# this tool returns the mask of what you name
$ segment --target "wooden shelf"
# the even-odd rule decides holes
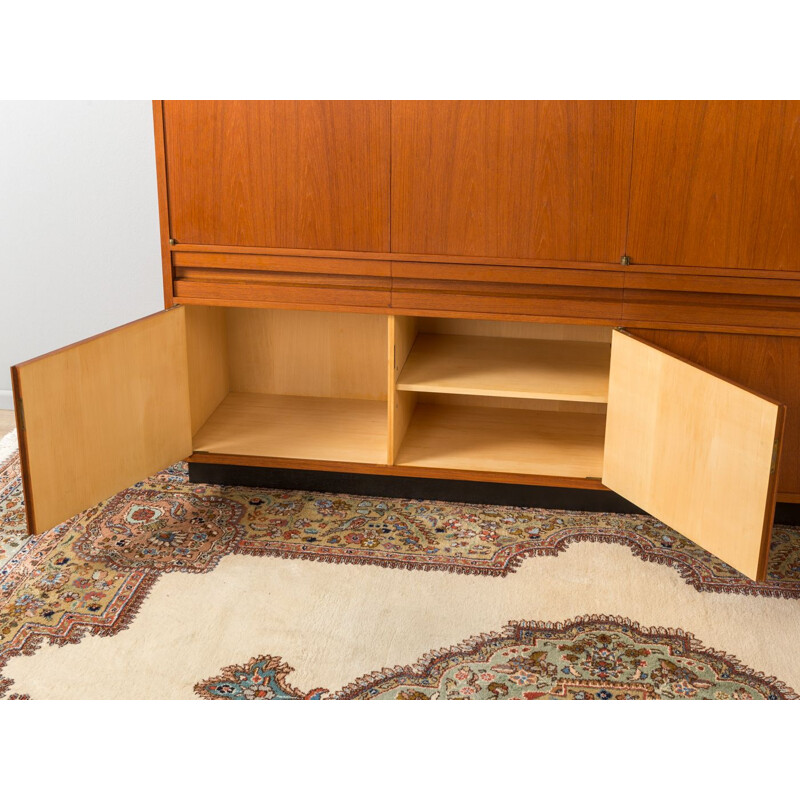
[[[385,401],[247,393],[229,393],[194,437],[194,450],[211,453],[379,464],[386,463],[387,443],[387,407]]]
[[[542,411],[420,404],[416,408],[396,460],[397,465],[533,474],[583,478],[602,476],[605,414]]]
[[[519,339],[495,337],[419,334],[398,379],[397,388],[406,391],[594,402],[607,403],[610,345],[603,343],[554,340]]]

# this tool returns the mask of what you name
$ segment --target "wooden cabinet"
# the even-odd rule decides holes
[[[12,369],[29,528],[43,530],[174,461],[374,476],[592,489],[611,488],[756,579],[764,577],[775,497],[800,503],[800,283],[785,272],[797,264],[798,208],[796,193],[798,104],[638,103],[635,143],[633,102],[267,102],[169,102],[155,106],[166,305],[172,309]],[[638,264],[618,264],[626,250]]]
[[[385,101],[223,101],[166,101],[163,105],[163,127],[169,207],[169,236],[182,244],[366,251],[389,251],[389,103]]]
[[[636,111],[627,253],[635,264],[643,264],[757,270],[800,270],[800,101],[637,101]]]
[[[633,122],[633,102],[425,101],[392,102],[392,251],[396,253],[518,258],[573,262],[601,262],[618,264],[624,252]]]
[[[525,324],[508,327],[488,321],[419,320],[408,317],[281,310],[180,306],[13,368],[30,531],[43,531],[160,468],[196,452],[210,458],[283,460],[399,475],[419,469],[434,476],[495,474],[535,481],[538,476],[604,484],[713,551],[752,578],[764,576],[775,498],[775,461],[783,428],[784,406],[728,382],[639,339],[617,331]]]

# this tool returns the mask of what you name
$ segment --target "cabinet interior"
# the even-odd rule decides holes
[[[602,327],[286,310],[190,306],[186,308],[191,414],[194,450],[207,453],[574,477],[600,477],[602,469],[611,329]]]

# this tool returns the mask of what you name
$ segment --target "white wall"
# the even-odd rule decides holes
[[[163,308],[152,113],[150,101],[37,101],[33,102],[0,102],[0,408],[12,408],[9,366]]]

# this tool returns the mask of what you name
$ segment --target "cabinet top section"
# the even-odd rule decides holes
[[[163,241],[201,247],[278,249],[471,259],[525,260],[555,262],[781,272],[800,270],[800,101],[160,101],[154,102]]]

